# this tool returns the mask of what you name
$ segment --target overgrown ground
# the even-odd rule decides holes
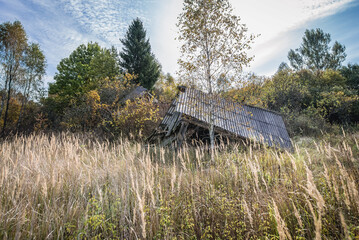
[[[291,153],[256,146],[245,149],[239,146],[222,147],[216,152],[215,163],[210,162],[207,152],[200,149],[189,149],[176,153],[163,149],[146,147],[141,144],[123,140],[113,144],[88,140],[83,137],[67,134],[55,136],[37,135],[16,138],[0,143],[0,239],[93,239],[258,239],[359,239],[359,132],[341,135],[325,135],[321,140],[301,139]]]

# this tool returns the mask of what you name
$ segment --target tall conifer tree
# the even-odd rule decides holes
[[[125,38],[121,40],[123,47],[122,51],[120,54],[121,59],[120,64],[123,70],[129,73],[137,75],[136,82],[137,83],[150,90],[158,79],[160,74],[160,65],[155,58],[154,54],[151,51],[151,47],[149,41],[146,37],[146,32],[144,29],[142,21],[138,18],[132,22],[127,31]]]

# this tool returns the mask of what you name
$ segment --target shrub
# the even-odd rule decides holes
[[[118,133],[122,133],[128,136],[132,134],[135,136],[141,137],[141,133],[147,136],[152,132],[157,125],[156,123],[160,120],[159,111],[159,106],[154,96],[149,97],[145,97],[137,98],[133,100],[127,100],[123,106],[118,108],[111,113],[112,117],[112,121],[107,121],[106,124],[109,124],[114,131]]]

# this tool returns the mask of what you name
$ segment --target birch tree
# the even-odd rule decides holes
[[[247,53],[255,37],[254,35],[248,35],[246,25],[241,23],[239,16],[234,15],[232,7],[228,0],[184,0],[183,11],[179,16],[177,26],[179,30],[179,35],[178,39],[182,44],[181,49],[181,57],[178,61],[180,68],[179,74],[181,79],[185,81],[190,85],[195,86],[207,92],[210,98],[210,125],[209,130],[212,153],[214,148],[214,123],[215,119],[213,107],[214,95],[220,91],[224,86],[231,86],[232,83],[239,80],[238,76],[242,73],[243,67],[248,66],[252,58]]]
[[[23,60],[24,53],[27,47],[27,37],[24,29],[22,25],[19,21],[15,21],[14,23],[6,22],[0,25],[0,59],[3,70],[5,82],[1,101],[0,114],[0,118],[2,115],[4,109],[5,111],[3,121],[2,131],[1,135],[3,135],[5,132],[7,121],[10,100],[14,84],[18,81],[21,71],[21,67]]]
[[[31,96],[36,94],[41,88],[44,84],[42,79],[45,73],[46,65],[46,60],[44,55],[40,48],[39,44],[32,43],[25,49],[24,60],[24,66],[22,79],[21,83],[22,91],[22,98],[20,111],[17,123],[17,129],[22,121],[23,116],[27,103]]]

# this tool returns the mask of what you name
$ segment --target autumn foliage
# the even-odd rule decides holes
[[[63,109],[63,114],[58,117],[62,120],[52,127],[56,128],[59,127],[65,130],[88,132],[92,132],[100,135],[104,137],[108,137],[113,138],[121,135],[130,136],[135,136],[141,133],[148,135],[154,128],[159,118],[159,104],[155,97],[149,93],[126,100],[126,96],[138,86],[133,81],[136,77],[130,74],[119,75],[112,79],[106,78],[99,81],[99,87],[89,91],[81,96],[80,98],[74,99],[70,102],[69,106]],[[56,94],[55,96],[50,96],[55,102],[58,101]]]

